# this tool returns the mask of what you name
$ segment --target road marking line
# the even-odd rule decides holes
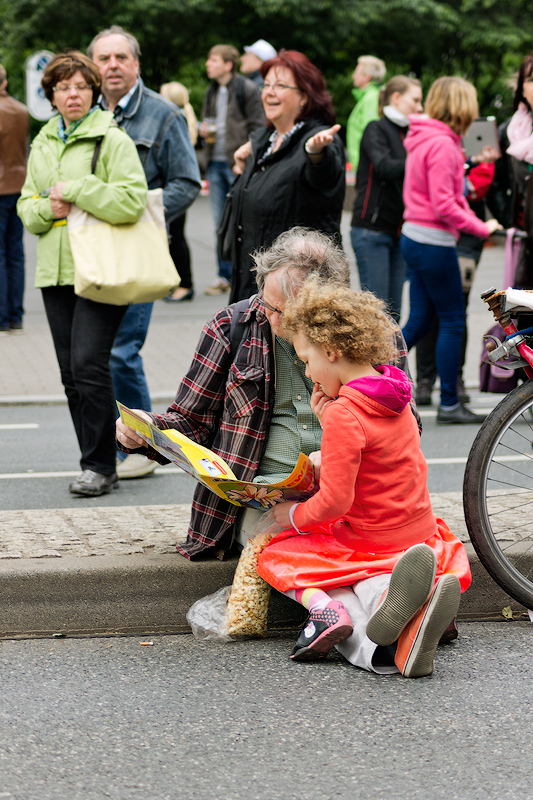
[[[466,464],[468,457],[449,457],[447,458],[426,458],[426,464],[431,465],[462,464]],[[529,456],[525,454],[524,455],[504,456],[494,458],[493,461],[502,462],[520,462],[529,461],[533,462],[533,455]]]
[[[78,471],[48,472],[33,472],[4,474],[0,474],[0,480],[5,479],[19,479],[38,478],[77,477],[80,473],[79,469]],[[183,474],[185,471],[178,467],[165,466],[164,470],[165,474]]]
[[[432,418],[436,417],[438,409],[418,409],[419,416],[422,418]],[[491,412],[496,406],[474,406],[473,408],[469,409],[476,413],[487,414]]]
[[[64,477],[76,477],[81,473],[78,471],[65,471],[63,472],[33,472],[5,474],[0,474],[0,480],[5,479],[51,478]],[[466,464],[469,456],[461,457],[426,458],[426,462],[428,466],[439,465]],[[533,456],[523,455],[516,455],[512,456],[505,456],[499,457],[493,460],[500,462],[521,462],[528,461],[533,462]],[[165,474],[186,474],[184,470],[178,467],[170,466],[164,466],[164,470]]]
[[[21,423],[19,424],[0,424],[0,430],[9,430],[36,429],[40,427],[38,423]]]

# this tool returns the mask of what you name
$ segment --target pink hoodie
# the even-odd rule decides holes
[[[413,114],[410,118],[409,131],[404,143],[407,154],[403,194],[405,206],[404,220],[419,225],[451,232],[457,240],[461,231],[486,239],[489,234],[488,226],[478,218],[470,208],[464,195],[465,184],[464,159],[460,136],[454,133],[448,125],[440,121]]]

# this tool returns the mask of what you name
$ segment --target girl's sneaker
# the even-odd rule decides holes
[[[353,630],[353,623],[343,603],[336,601],[331,601],[323,610],[311,612],[307,624],[301,631],[290,658],[296,661],[314,661],[325,658],[334,645],[348,638]]]
[[[461,590],[458,578],[450,573],[439,578],[426,604],[421,608],[401,634],[399,638],[395,658],[395,664],[405,677],[412,678],[430,675],[434,668],[434,657],[440,638],[457,613],[460,601]]]
[[[429,597],[434,585],[437,566],[435,554],[428,545],[418,544],[408,549],[395,565],[392,572],[389,586],[367,624],[366,632],[369,639],[379,645],[386,646],[395,642],[405,627]]]

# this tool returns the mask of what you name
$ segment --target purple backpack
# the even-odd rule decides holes
[[[518,384],[518,370],[511,371],[492,364],[488,363],[488,353],[486,349],[486,342],[484,339],[482,347],[480,366],[480,392],[491,393],[499,393],[506,394],[513,390]],[[502,342],[506,337],[506,333],[499,324],[496,324],[487,331],[486,335],[497,337]]]

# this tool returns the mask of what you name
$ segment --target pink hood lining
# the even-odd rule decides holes
[[[412,396],[410,381],[402,370],[396,367],[388,365],[381,365],[373,367],[381,374],[377,376],[370,376],[361,378],[348,382],[345,386],[355,389],[394,412],[400,413],[410,401]]]

